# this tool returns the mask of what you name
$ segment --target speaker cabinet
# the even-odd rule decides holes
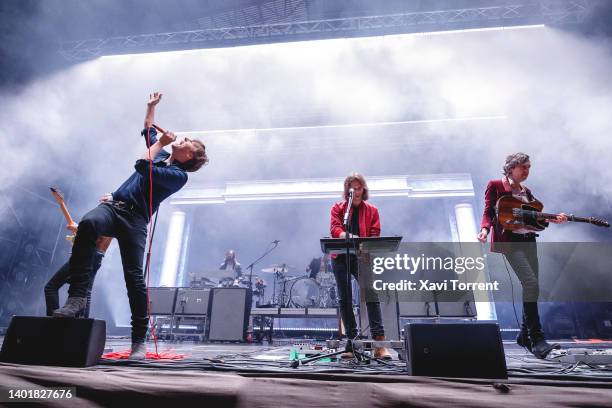
[[[211,291],[210,289],[179,288],[177,293],[174,313],[178,315],[192,315],[207,316],[209,313],[209,305],[210,301],[209,299]]]
[[[209,330],[208,339],[211,341],[245,341],[251,298],[246,288],[213,288],[212,293],[209,311]]]
[[[18,316],[13,316],[6,333],[0,354],[0,361],[21,364],[50,365],[58,366],[85,367],[97,364],[104,350],[106,335],[106,324],[103,320],[66,318]]]
[[[405,355],[409,374],[419,376],[504,379],[507,375],[504,351],[499,328],[495,323],[467,323],[415,323],[407,324],[404,328]]]
[[[177,288],[173,287],[151,287],[149,290],[150,314],[153,315],[171,315],[174,313],[174,309],[177,291]]]

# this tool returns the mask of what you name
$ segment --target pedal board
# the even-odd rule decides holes
[[[594,349],[579,348],[575,349],[555,350],[551,353],[551,359],[558,361],[562,363],[571,364],[582,363],[596,365],[608,365],[612,364],[612,350],[608,349]]]
[[[301,343],[297,343],[292,346],[290,354],[290,360],[298,360],[314,357],[325,353],[324,347],[320,345],[315,344]],[[320,361],[324,362],[327,361],[328,363],[331,359],[323,359]]]
[[[388,340],[378,341],[367,339],[362,340],[354,340],[353,345],[359,350],[371,350],[377,347],[384,347],[393,349],[397,351],[403,350],[404,345],[403,341],[395,340]],[[326,340],[326,346],[331,349],[339,349],[341,345],[344,346],[346,342],[338,340]]]

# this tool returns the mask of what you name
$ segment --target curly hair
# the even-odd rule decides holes
[[[368,195],[369,189],[367,183],[363,175],[356,172],[354,172],[347,176],[344,182],[344,189],[343,196],[345,200],[348,200],[350,186],[353,181],[359,181],[363,187],[362,201],[366,201],[368,199],[369,193]]]
[[[504,163],[502,171],[505,176],[509,176],[514,168],[525,163],[529,161],[530,159],[529,155],[519,152],[507,156]]]

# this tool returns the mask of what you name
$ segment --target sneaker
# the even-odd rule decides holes
[[[139,360],[145,360],[146,358],[146,345],[143,343],[132,343],[132,347],[129,359],[134,361]]]
[[[53,311],[53,317],[74,318],[80,312],[84,310],[87,302],[87,298],[75,297],[69,297],[63,307]]]

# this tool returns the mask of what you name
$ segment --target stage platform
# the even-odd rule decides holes
[[[509,379],[504,380],[460,379],[418,377],[405,375],[405,362],[397,360],[397,353],[388,366],[377,363],[359,364],[352,361],[331,361],[291,368],[290,353],[296,344],[312,343],[312,340],[284,339],[268,344],[245,344],[181,342],[158,342],[158,351],[185,355],[182,360],[148,360],[144,362],[131,362],[124,360],[102,360],[99,365],[87,368],[32,366],[0,363],[0,386],[4,389],[22,389],[76,386],[76,397],[63,403],[68,406],[114,406],[138,402],[164,406],[168,404],[196,404],[214,407],[394,407],[399,406],[422,407],[489,407],[493,406],[514,407],[612,407],[612,366],[563,363],[554,359],[538,360],[511,342],[504,342]],[[608,351],[612,349],[612,342],[573,342],[562,342],[562,350]],[[130,348],[129,338],[108,337],[105,352],[120,352]],[[148,352],[154,351],[154,345],[148,342]]]

